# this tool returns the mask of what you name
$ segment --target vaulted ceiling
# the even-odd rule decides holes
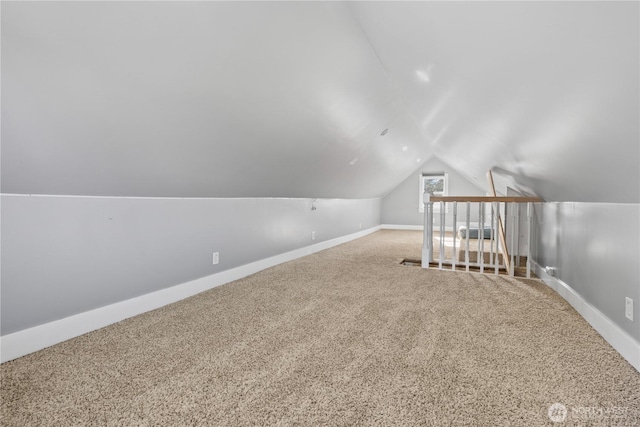
[[[637,2],[8,2],[2,1],[2,192],[15,193],[130,196],[220,197],[380,197],[390,191],[429,158],[438,157],[473,182],[485,186],[485,171],[491,169],[514,187],[555,201],[640,202],[640,42],[639,7]]]

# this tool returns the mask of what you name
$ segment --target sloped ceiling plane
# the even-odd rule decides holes
[[[477,185],[486,188],[485,174],[490,169],[512,181],[514,187],[551,201],[640,202],[639,3],[633,2],[60,2],[2,2],[2,192],[80,195],[207,197],[296,197],[363,198],[384,196],[430,158],[437,157]]]

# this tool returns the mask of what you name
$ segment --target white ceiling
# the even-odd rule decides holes
[[[639,63],[639,3],[573,2],[369,2],[352,4],[357,17],[381,61],[399,88],[410,113],[414,116],[427,143],[437,156],[474,182],[486,183],[485,174],[490,169],[512,178],[519,187],[551,200],[640,202]],[[427,74],[429,81],[419,78],[421,73]]]
[[[353,3],[319,2],[2,2],[2,191],[12,193],[202,197],[378,197],[387,193],[430,157],[437,156],[473,182],[484,185],[487,169],[510,178],[512,185],[552,200],[640,202],[640,59],[639,8],[637,2],[357,2]]]

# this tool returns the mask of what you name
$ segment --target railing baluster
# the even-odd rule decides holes
[[[515,203],[514,201],[511,205],[510,213],[511,215],[511,227],[510,225],[511,233],[511,242],[510,247],[511,245],[510,262],[510,273],[509,271],[510,276],[514,276],[515,272],[514,261],[514,252],[513,250],[514,246],[515,230],[515,226],[514,211]]]
[[[494,214],[494,210],[493,203],[491,203],[490,208],[491,208],[490,213],[490,231],[489,252],[489,267],[493,265],[494,261],[493,256],[493,249],[494,231],[493,224]]]
[[[465,252],[465,268],[468,273],[469,269],[469,245],[470,223],[470,202],[466,202],[466,228],[465,239],[466,243]]]
[[[528,238],[527,247],[526,273],[526,277],[529,278],[531,277],[531,260],[532,254],[531,256],[532,240],[532,203],[528,201],[527,206],[527,234]]]
[[[522,204],[517,203],[516,216],[516,266],[519,267],[521,266],[521,255],[520,246],[521,242],[520,229],[520,219],[522,214],[521,205]]]
[[[445,218],[446,220],[445,211],[445,202],[440,201],[440,231],[439,264],[439,269],[442,269],[443,265],[444,255],[445,257],[444,250],[445,226]]]
[[[496,275],[499,274],[500,263],[499,252],[499,246],[498,248],[499,243],[497,234],[495,232],[498,226],[498,214],[500,207],[500,203],[496,202],[492,202],[493,208],[494,208],[492,213],[493,215],[492,220],[493,226],[492,224],[493,230],[493,237],[495,241],[496,250],[495,254],[494,267],[494,272]]]
[[[456,229],[457,227],[457,202],[453,201],[453,247],[452,266],[452,270],[455,271],[456,269],[457,258],[458,256],[456,249],[457,233]]]
[[[484,273],[484,203],[480,201],[479,206],[479,219],[478,244],[479,242],[478,254],[480,266],[480,273]]]
[[[421,264],[422,268],[429,268],[433,253],[433,202],[430,201],[430,195],[426,192],[424,195],[424,224],[423,241],[422,260]]]

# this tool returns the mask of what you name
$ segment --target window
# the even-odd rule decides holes
[[[424,213],[424,198],[423,196],[425,192],[434,196],[448,196],[448,175],[443,173],[444,174],[435,174],[423,175],[420,177],[419,198],[419,212]],[[434,213],[440,211],[440,203],[434,203]]]

